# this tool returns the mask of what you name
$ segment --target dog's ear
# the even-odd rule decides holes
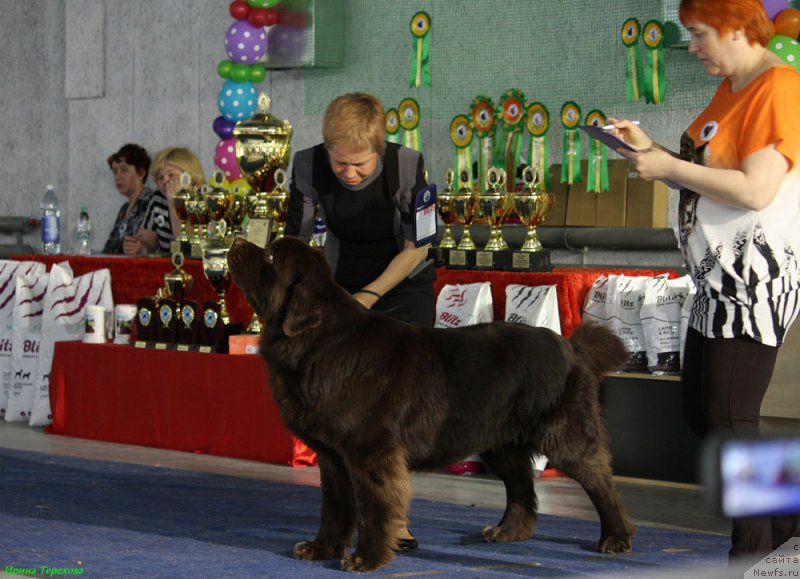
[[[313,329],[321,325],[323,321],[323,312],[319,305],[313,300],[304,284],[296,284],[293,289],[284,320],[283,325],[283,331],[286,336],[291,337],[296,337],[303,333]]]
[[[274,273],[270,265],[266,263],[260,264],[258,273],[252,277],[251,283],[246,285],[242,284],[240,287],[248,303],[256,314],[260,316],[264,316],[268,314],[267,309],[268,304],[269,290],[274,280]]]

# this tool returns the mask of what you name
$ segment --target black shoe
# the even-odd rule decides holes
[[[418,544],[417,539],[413,537],[409,539],[402,539],[398,540],[398,552],[406,552],[414,550],[418,548]]]

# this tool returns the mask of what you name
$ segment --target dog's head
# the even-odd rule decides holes
[[[262,318],[270,331],[279,332],[290,337],[297,336],[321,326],[325,318],[324,308],[331,306],[339,290],[332,277],[330,268],[322,251],[309,247],[298,238],[286,237],[273,242],[268,248],[264,249],[242,239],[237,239],[228,252],[228,264],[234,282],[241,290],[256,314]]]

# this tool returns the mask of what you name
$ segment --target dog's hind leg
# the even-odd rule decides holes
[[[335,452],[317,450],[317,459],[320,471],[322,499],[321,516],[321,525],[316,537],[311,541],[296,543],[294,550],[295,558],[303,560],[316,560],[341,559],[345,554],[355,531],[355,510],[352,486],[345,465],[341,458]]]
[[[530,537],[536,525],[537,519],[538,500],[535,494],[531,461],[533,450],[529,447],[512,447],[500,451],[481,453],[481,458],[487,467],[504,482],[506,493],[506,507],[503,517],[497,526],[487,527],[483,530],[483,539],[487,542],[506,542],[526,540]]]
[[[398,548],[398,540],[407,530],[407,515],[411,497],[410,474],[407,467],[405,452],[401,449],[374,450],[367,456],[360,458],[356,464],[349,464],[355,499],[358,522],[358,543],[354,552],[342,559],[341,568],[347,571],[373,571],[387,564],[393,559]]]

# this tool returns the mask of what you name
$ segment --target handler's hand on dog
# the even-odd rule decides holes
[[[363,293],[356,293],[352,295],[357,301],[367,309],[371,309],[376,302],[379,301],[377,297],[371,294]]]

